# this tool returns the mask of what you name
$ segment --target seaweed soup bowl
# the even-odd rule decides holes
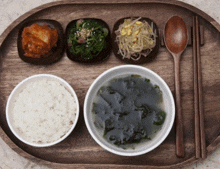
[[[141,155],[147,153],[151,151],[160,145],[166,138],[170,132],[174,122],[175,114],[175,105],[174,101],[173,96],[168,86],[164,80],[157,74],[151,70],[141,66],[133,65],[127,65],[117,66],[107,70],[97,77],[88,90],[85,98],[84,105],[84,119],[88,130],[90,134],[97,143],[102,147],[111,153],[123,156],[136,156]],[[162,93],[163,105],[163,109],[166,113],[166,117],[160,130],[155,134],[151,140],[149,140],[137,143],[135,145],[133,148],[123,148],[107,141],[103,136],[104,131],[100,132],[100,131],[97,127],[94,122],[94,116],[93,109],[94,99],[98,92],[101,87],[111,80],[120,77],[126,76],[129,75],[137,75],[149,79],[152,85],[158,85]]]

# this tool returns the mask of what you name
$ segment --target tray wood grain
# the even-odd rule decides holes
[[[0,134],[1,138],[15,151],[19,154],[39,164],[54,168],[71,168],[75,167],[90,168],[174,168],[183,166],[196,161],[194,150],[194,130],[193,97],[193,75],[192,48],[189,46],[183,54],[181,62],[181,92],[184,124],[185,148],[186,154],[185,158],[177,158],[175,154],[175,133],[173,128],[166,140],[156,149],[147,154],[135,157],[123,157],[112,154],[100,147],[92,138],[87,131],[83,118],[83,104],[86,93],[91,83],[104,71],[112,67],[125,64],[117,58],[112,53],[108,60],[98,64],[82,64],[71,61],[65,56],[58,62],[48,66],[38,65],[32,65],[24,62],[19,58],[17,50],[17,36],[19,28],[22,22],[34,19],[54,19],[61,23],[64,30],[69,22],[72,20],[85,17],[91,17],[103,19],[109,26],[111,31],[115,22],[120,18],[128,16],[141,16],[153,19],[160,29],[163,30],[166,22],[172,15],[178,15],[183,18],[189,28],[192,24],[192,16],[196,14],[200,16],[200,22],[204,27],[204,35],[205,43],[201,50],[204,110],[206,140],[207,150],[208,154],[212,153],[220,143],[220,114],[219,110],[220,92],[220,64],[219,59],[220,43],[219,39],[220,31],[220,25],[214,20],[206,14],[198,9],[184,3],[170,0],[166,1],[152,0],[114,0],[110,2],[106,0],[102,1],[94,0],[83,0],[81,1],[66,1],[54,2],[43,5],[28,12],[12,23],[3,33],[0,37],[0,125],[1,123]],[[7,125],[5,115],[5,107],[9,94],[20,81],[27,77],[39,73],[50,73],[61,77],[71,84],[78,96],[81,110],[78,124],[75,129],[67,139],[53,147],[43,148],[34,148],[24,144],[14,137]],[[173,60],[171,56],[165,48],[161,47],[155,60],[151,63],[141,65],[157,72],[166,82],[173,93],[174,90]]]

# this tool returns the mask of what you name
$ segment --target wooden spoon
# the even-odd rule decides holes
[[[187,46],[188,38],[187,28],[183,19],[177,16],[174,16],[170,18],[166,24],[164,34],[164,41],[166,46],[168,50],[172,55],[174,60],[175,80],[175,89],[176,109],[176,155],[179,157],[184,157],[184,151],[183,130],[183,125],[181,109],[181,103],[180,82],[180,61],[181,55],[184,50]]]

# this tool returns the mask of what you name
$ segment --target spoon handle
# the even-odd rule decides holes
[[[182,117],[181,100],[180,83],[180,58],[181,54],[173,54],[175,55],[174,58],[175,80],[175,90],[176,108],[176,155],[179,157],[184,157],[185,154],[184,149],[183,131],[183,122]]]

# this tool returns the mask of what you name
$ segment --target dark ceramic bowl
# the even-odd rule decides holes
[[[20,28],[18,34],[17,44],[19,56],[25,62],[37,65],[46,65],[51,64],[58,61],[63,56],[64,48],[64,44],[65,44],[64,40],[64,36],[63,29],[60,23],[54,20],[40,19],[38,20],[33,20],[23,23]],[[35,23],[42,25],[47,24],[50,28],[55,29],[57,30],[58,36],[57,46],[52,48],[52,53],[48,54],[45,55],[40,58],[34,58],[25,56],[24,53],[25,53],[23,49],[22,48],[22,33],[24,28],[30,26]]]
[[[110,30],[108,26],[104,21],[100,19],[88,18],[82,18],[80,19],[86,20],[90,20],[94,22],[99,23],[103,28],[107,28],[108,30],[108,34],[105,39],[106,41],[106,48],[101,51],[97,56],[95,56],[91,59],[83,58],[81,55],[77,54],[77,55],[72,53],[71,50],[70,44],[68,43],[68,39],[71,32],[71,30],[76,24],[76,23],[79,19],[71,21],[68,25],[67,25],[65,34],[66,38],[66,51],[67,55],[70,60],[82,63],[93,63],[100,62],[108,58],[110,54],[111,50],[111,37]]]
[[[142,17],[141,18],[139,21],[147,21],[149,25],[153,25],[153,32],[156,32],[157,37],[156,38],[156,44],[152,51],[145,57],[143,56],[142,55],[140,59],[136,61],[131,59],[125,58],[123,59],[122,55],[118,53],[119,49],[118,45],[116,41],[116,36],[115,32],[119,27],[122,23],[123,24],[125,19],[129,19],[130,18],[135,19],[139,17],[126,17],[118,20],[114,25],[112,35],[112,45],[113,51],[116,57],[123,61],[124,62],[131,64],[143,64],[149,62],[150,62],[155,59],[156,56],[158,52],[159,48],[159,31],[157,25],[151,19]],[[146,52],[148,52],[147,50]]]

